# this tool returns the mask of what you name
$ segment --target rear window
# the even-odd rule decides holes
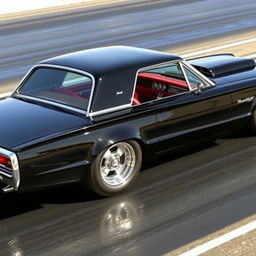
[[[26,95],[40,98],[60,103],[85,110],[87,109],[92,88],[92,81],[91,77],[81,74],[64,70],[57,69],[53,68],[36,68],[28,78],[23,85],[19,90],[19,93]]]

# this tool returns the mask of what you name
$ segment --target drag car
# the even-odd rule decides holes
[[[213,140],[230,132],[236,132],[246,127],[256,133],[256,75],[255,60],[248,58],[240,58],[230,54],[222,54],[202,57],[185,61],[180,57],[163,52],[123,46],[113,46],[81,51],[52,58],[41,62],[33,67],[10,96],[0,100],[0,179],[1,187],[4,192],[34,190],[74,182],[80,183],[86,188],[102,196],[112,196],[124,190],[135,181],[141,167],[142,160],[151,158],[160,154],[177,150],[204,141]]]

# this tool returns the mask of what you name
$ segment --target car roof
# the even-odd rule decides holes
[[[104,47],[86,50],[70,53],[52,58],[41,62],[41,63],[46,64],[58,65],[70,67],[84,71],[93,74],[94,76],[101,75],[101,77],[104,73],[108,73],[111,71],[117,71],[123,68],[127,68],[136,66],[137,69],[139,69],[146,66],[153,65],[157,63],[170,61],[180,59],[180,57],[166,53],[157,51],[133,47],[123,46],[111,46],[107,47]]]
[[[41,62],[38,64],[44,64],[62,66],[71,68],[87,72],[94,76],[95,82],[95,86],[90,112],[96,112],[128,104],[130,104],[137,72],[142,68],[158,64],[181,59],[180,57],[166,53],[157,51],[133,47],[123,46],[108,46],[110,47],[94,48],[96,49],[85,50],[67,54],[49,59]]]

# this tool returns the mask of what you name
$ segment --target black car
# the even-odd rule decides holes
[[[79,181],[83,186],[100,195],[109,196],[121,192],[134,182],[141,167],[142,159],[150,158],[159,154],[182,148],[192,144],[207,140],[213,140],[230,132],[236,132],[246,126],[256,132],[256,71],[254,59],[236,57],[231,54],[213,55],[185,61],[180,57],[156,51],[122,46],[115,46],[77,52],[45,60],[31,69],[11,96],[0,100],[0,182],[4,192],[23,191]]]

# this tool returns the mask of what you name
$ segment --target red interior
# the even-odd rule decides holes
[[[161,97],[165,97],[170,96],[176,94],[173,92],[165,91],[161,92],[160,90],[154,89],[151,87],[145,86],[138,84],[137,83],[134,95],[133,104],[134,105],[138,105],[141,103],[142,99],[146,99],[146,101],[155,100],[161,93]],[[168,85],[177,88],[188,90],[188,86],[186,82],[185,81],[174,78],[166,77],[158,74],[146,73],[140,73],[139,75],[138,73],[138,78],[141,78],[145,80],[148,80],[153,83],[154,82],[158,82],[163,83],[168,86]]]
[[[136,92],[135,91],[133,99],[133,103],[131,104],[135,105],[139,105],[140,104],[139,97],[138,93]]]
[[[73,90],[66,88],[58,88],[57,87],[56,92],[67,95],[72,97],[79,98],[80,98],[80,96],[76,94]]]
[[[175,94],[178,92],[172,92],[169,90],[161,91],[158,89],[154,89],[148,85],[148,81],[150,83],[156,82],[165,84],[167,86],[172,86],[176,88],[179,88],[183,90],[188,90],[187,82],[174,78],[167,77],[162,75],[149,73],[141,73],[137,75],[139,79],[142,80],[142,84],[137,84],[136,87],[133,99],[133,105],[138,105],[145,102],[157,99],[161,94],[161,97],[167,97]],[[87,95],[82,93],[91,89],[91,84],[78,84],[66,87],[58,88],[57,87],[56,92],[70,96],[70,97],[87,99]],[[147,81],[147,85],[143,85],[143,81]]]
[[[76,85],[64,87],[58,88],[57,87],[56,92],[70,96],[76,98],[83,98],[87,99],[88,98],[84,96],[80,93],[89,90],[90,92],[91,88],[91,84],[76,84]]]
[[[147,73],[140,73],[139,75],[138,73],[138,78],[144,78],[150,80],[152,80],[152,82],[157,81],[155,82],[160,82],[168,84],[182,88],[187,89],[188,89],[188,86],[186,82],[178,79],[172,78],[157,74]]]

